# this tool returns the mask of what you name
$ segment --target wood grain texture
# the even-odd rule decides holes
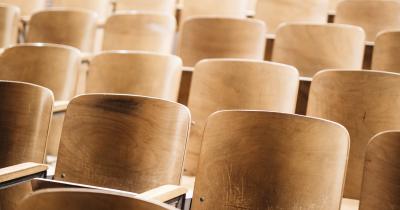
[[[178,55],[182,58],[184,66],[193,66],[200,60],[208,58],[242,58],[263,60],[265,47],[265,37],[266,29],[265,24],[261,21],[253,19],[242,19],[213,17],[204,17],[200,18],[191,18],[183,23],[178,50]]]
[[[85,1],[79,0],[51,0],[51,3],[52,7],[62,7],[67,8],[84,9],[92,11],[96,13],[97,13],[100,18],[105,18],[112,13],[112,1],[114,0],[83,0]]]
[[[143,52],[122,52],[115,51],[111,52],[104,52],[94,57],[90,63],[89,72],[86,89],[88,93],[116,93],[141,95],[155,97],[173,101],[177,101],[182,71],[182,62],[180,58],[176,56]]]
[[[239,209],[284,209],[335,210],[339,209],[349,146],[349,137],[346,129],[338,124],[329,121],[301,116],[288,114],[257,111],[227,111],[216,113],[210,116],[205,129],[198,174],[196,180],[192,206],[192,210],[207,209],[218,209],[222,210]]]
[[[22,44],[5,50],[0,57],[0,79],[27,82],[32,83],[46,87],[53,91],[56,100],[70,100],[75,94],[81,58],[80,52],[76,49],[71,47],[51,44]]]
[[[268,29],[268,33],[275,33],[279,25],[283,23],[292,22],[301,22],[320,23],[322,24],[327,22],[329,4],[329,0],[301,0],[303,1],[295,0],[258,0],[256,11],[255,18],[262,20],[266,23]]]
[[[171,15],[150,13],[124,12],[126,13],[118,13],[110,17],[106,22],[104,28],[103,50],[138,50],[165,53],[171,53],[176,29],[176,19]]]
[[[345,126],[349,131],[351,139],[351,147],[344,194],[344,198],[359,199],[360,195],[365,156],[365,153],[369,139],[373,136],[383,131],[400,129],[400,113],[398,108],[400,105],[400,75],[398,74],[374,71],[356,71],[334,70],[332,71],[324,71],[316,75],[313,79],[310,92],[307,115],[312,116],[319,117],[337,122]]]
[[[8,47],[17,43],[18,29],[19,26],[20,10],[18,7],[11,5],[4,4],[0,3],[0,48],[3,48]]]
[[[93,49],[97,21],[97,17],[96,13],[80,9],[72,9],[54,8],[36,13],[31,17],[27,34],[27,42],[38,42],[60,44],[72,46],[77,48],[85,52],[91,52]]]
[[[295,66],[300,72],[300,76],[311,77],[320,70],[327,69],[337,69],[341,68],[354,69],[361,69],[363,60],[365,35],[361,28],[353,26],[333,24],[314,24],[293,23],[286,24],[279,28],[277,32],[273,50],[272,61],[283,63]]]
[[[400,30],[388,30],[390,31],[385,31],[379,34],[376,40],[372,60],[372,69],[388,71],[400,73],[400,59],[397,57],[400,53]]]
[[[135,210],[177,210],[177,209],[168,205],[151,201],[148,201],[133,197],[105,191],[85,189],[50,189],[46,190],[42,190],[32,193],[22,201],[17,210],[55,210],[53,209],[62,210],[86,210],[90,209],[103,210],[124,210],[128,209]]]
[[[400,29],[400,1],[392,0],[362,0],[364,1],[356,0],[344,0],[337,5],[335,21],[337,23],[349,24],[359,26],[363,28],[366,33],[366,37],[367,41],[375,41],[377,34],[382,31],[390,29]]]
[[[183,161],[190,123],[190,114],[188,109],[182,105],[176,103],[154,98],[126,95],[114,95],[93,94],[77,97],[71,101],[65,117],[55,175],[56,180],[66,181],[116,189],[132,192],[140,193],[165,184],[174,184],[178,186],[182,172]]]
[[[23,163],[3,168],[0,169],[0,183],[1,183],[13,180],[27,176],[46,171],[48,167],[46,165],[29,162],[25,163]]]
[[[0,3],[2,3],[14,5],[20,8],[22,17],[23,16],[29,16],[36,12],[41,10],[45,8],[46,4],[46,0],[0,0]]]
[[[368,145],[366,153],[364,172],[360,204],[360,210],[391,209],[400,209],[400,157],[399,159],[400,151],[400,131],[388,131],[379,134],[373,137]]]
[[[295,68],[286,65],[268,62],[234,59],[211,59],[202,61],[196,65],[193,77],[189,100],[189,107],[192,113],[193,121],[185,162],[185,174],[190,175],[195,175],[197,170],[198,160],[202,142],[202,133],[208,116],[213,113],[220,110],[234,109],[266,110],[293,113],[295,110],[299,81],[298,72]]]
[[[133,10],[142,12],[159,13],[171,15],[175,15],[176,1],[177,0],[116,0],[116,9],[117,11],[122,10]]]

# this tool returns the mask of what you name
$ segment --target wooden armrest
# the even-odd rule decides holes
[[[64,112],[65,112],[68,106],[69,102],[70,101],[55,101],[54,106],[53,113]]]
[[[185,66],[187,67],[182,67],[182,71],[185,72],[193,72],[194,71],[194,67],[189,67]]]
[[[140,198],[154,200],[158,201],[163,202],[163,203],[186,194],[188,190],[185,187],[173,185],[165,185],[160,187],[159,187],[140,194],[137,196]]]
[[[34,163],[28,162],[29,163],[24,163],[0,169],[0,183],[8,182],[14,180],[33,175],[43,172],[47,172],[46,171],[48,167],[47,165]]]

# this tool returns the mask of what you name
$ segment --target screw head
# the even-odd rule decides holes
[[[204,197],[200,197],[199,201],[200,199],[200,202],[204,202],[205,200],[205,198]]]
[[[65,172],[64,174],[63,172],[61,175],[61,178],[65,178],[66,176]]]

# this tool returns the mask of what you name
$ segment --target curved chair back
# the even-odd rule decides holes
[[[175,15],[176,5],[176,0],[116,0],[116,9],[117,11],[124,10],[131,10],[143,12],[159,13],[164,14],[171,15]]]
[[[99,17],[106,18],[112,11],[112,0],[83,0],[85,1],[79,0],[52,0],[52,6],[55,7],[73,8],[82,9],[86,9],[97,13]]]
[[[376,40],[373,52],[372,65],[372,69],[388,71],[400,73],[400,59],[397,58],[400,53],[400,30],[389,30],[391,31],[386,31],[379,34]]]
[[[0,19],[1,17],[0,26],[0,48],[3,48],[8,47],[17,43],[18,31],[20,15],[20,10],[18,7],[10,5],[4,4],[0,4]]]
[[[0,0],[0,3],[2,3],[14,5],[20,8],[22,17],[23,16],[30,16],[36,12],[37,12],[44,9],[46,6],[46,1],[48,0]]]

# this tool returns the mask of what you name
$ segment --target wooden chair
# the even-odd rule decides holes
[[[110,17],[105,24],[104,30],[103,50],[139,50],[166,53],[171,53],[176,29],[176,20],[172,15],[141,13],[119,13]]]
[[[365,157],[365,153],[369,139],[375,135],[383,131],[400,129],[400,113],[398,108],[400,104],[400,74],[375,71],[358,71],[334,70],[332,71],[324,71],[317,74],[313,79],[311,86],[307,115],[331,120],[339,123],[345,126],[349,131],[351,139],[351,146],[344,195],[345,198],[360,199],[361,187]]]
[[[279,0],[258,0],[256,8],[255,18],[262,20],[266,23],[269,33],[275,33],[279,25],[283,23],[292,22],[298,22],[300,21],[314,23],[318,23],[322,24],[327,22],[329,0],[305,0],[301,1],[295,0],[287,0],[283,1]]]
[[[0,140],[0,155],[1,181],[8,181],[17,177],[24,177],[31,173],[33,174],[39,172],[34,169],[34,164],[23,165],[26,162],[30,162],[43,163],[45,157],[46,143],[53,106],[53,96],[51,90],[36,85],[20,82],[0,81]],[[25,194],[29,192],[30,187],[26,185],[23,185],[12,188],[0,190],[0,209],[13,209],[17,203]],[[15,167],[21,171],[17,174],[12,174],[13,169],[9,168],[5,170],[2,168],[16,165],[23,164]]]
[[[37,12],[45,8],[46,6],[46,0],[0,0],[0,3],[2,3],[14,5],[20,8],[21,14],[22,16],[26,17],[30,16],[36,12]]]
[[[349,137],[345,128],[338,124],[325,120],[295,115],[279,113],[256,111],[221,111],[209,117],[204,133],[199,169],[195,185],[192,206],[192,210],[205,209],[314,209],[337,210],[340,206],[349,146]]]
[[[200,18],[192,18],[184,22],[181,32],[178,53],[182,59],[184,66],[193,66],[200,60],[208,58],[243,58],[263,60],[265,45],[265,38],[266,28],[263,22],[258,20],[250,19],[218,18],[219,17],[204,17]]]
[[[377,34],[382,31],[390,29],[400,29],[400,2],[395,0],[365,0],[361,1],[357,0],[344,0],[339,3],[337,7],[335,21],[337,23],[341,23],[355,25],[362,27],[366,32],[366,37],[367,41],[375,41]]]
[[[18,207],[17,210],[55,210],[53,209],[62,210],[86,210],[90,209],[103,210],[128,210],[126,209],[135,210],[177,210],[177,209],[168,205],[144,200],[127,195],[119,194],[119,193],[88,189],[61,189],[49,189],[37,191],[32,193],[24,199]]]
[[[314,24],[292,23],[284,25],[278,29],[272,56],[272,61],[292,65],[299,69],[301,76],[311,77],[320,70],[327,69],[343,68],[352,69],[361,69],[363,59],[365,35],[361,28],[354,26],[331,24]]]
[[[104,52],[94,57],[90,64],[89,72],[86,89],[88,93],[118,93],[142,95],[161,98],[173,101],[177,101],[178,94],[182,70],[182,62],[179,57],[171,55],[164,55],[151,53],[137,52],[122,52],[114,51],[112,52]]]
[[[105,18],[111,14],[112,10],[112,0],[83,0],[85,1],[79,0],[52,0],[52,7],[74,8],[77,9],[86,9],[97,13],[99,17]]]
[[[18,7],[10,5],[4,4],[0,4],[0,19],[1,17],[0,26],[0,48],[8,47],[17,43],[18,31],[19,23],[20,11]]]
[[[376,39],[375,44],[372,61],[372,69],[389,71],[394,72],[400,73],[400,61],[398,58],[400,51],[400,30],[392,30],[388,31],[385,31],[379,34]]]
[[[116,0],[115,2],[117,11],[126,10],[133,10],[143,12],[160,13],[170,15],[174,15],[175,13],[176,4],[176,0]]]
[[[97,22],[95,13],[84,10],[55,8],[36,13],[32,16],[29,25],[27,36],[27,42],[39,42],[61,44],[75,47],[85,52],[89,52],[93,50],[93,41],[95,38],[96,26]]]
[[[400,184],[400,161],[399,157],[400,151],[400,133],[397,131],[387,131],[379,134],[372,138],[367,148],[365,163],[363,181],[361,195],[360,210],[391,209],[400,209],[400,199],[399,201],[400,194],[399,190]]]
[[[258,61],[231,59],[213,59],[201,61],[197,64],[194,71],[192,86],[190,91],[189,104],[190,110],[192,111],[193,121],[185,162],[185,173],[188,175],[195,175],[197,171],[198,160],[202,143],[202,136],[207,117],[211,114],[216,111],[227,109],[236,109],[267,110],[291,113],[295,112],[297,94],[299,82],[298,71],[293,67],[281,64]]]

